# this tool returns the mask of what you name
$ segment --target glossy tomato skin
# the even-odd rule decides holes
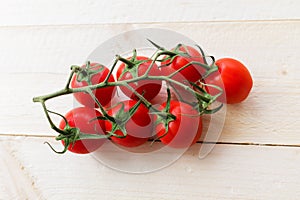
[[[176,56],[170,64],[166,66],[162,66],[161,69],[163,74],[165,75],[169,75],[176,71],[180,69],[189,63],[193,61],[197,62],[204,63],[203,58],[199,51],[198,51],[194,48],[190,46],[180,46],[179,51],[183,53],[188,53],[189,57],[180,56]],[[193,64],[186,68],[182,70],[179,74],[174,76],[173,79],[181,82],[186,84],[186,80],[191,82],[195,82],[199,80],[201,78],[205,71],[201,66]],[[164,65],[170,63],[170,59],[161,63]]]
[[[170,101],[170,113],[177,117],[174,121],[169,122],[168,127],[168,133],[164,136],[166,130],[163,124],[161,123],[156,126],[156,133],[158,137],[163,136],[161,139],[160,138],[161,142],[171,147],[176,148],[187,148],[192,145],[196,143],[200,137],[202,133],[202,120],[201,116],[199,116],[197,111],[195,110],[189,105],[185,103],[177,101]],[[163,108],[167,105],[165,103],[161,105]]]
[[[188,64],[193,61],[195,62],[204,63],[203,57],[198,50],[190,46],[181,46],[178,50],[182,53],[186,53],[190,56],[176,56],[170,64],[170,60],[165,61],[161,63],[161,71],[163,75],[167,76],[182,68]],[[174,76],[173,75],[172,79],[190,87],[192,87],[190,83],[188,82],[192,82],[194,83],[201,79],[203,74],[205,73],[205,69],[200,66],[195,64],[192,64],[178,73]],[[171,89],[177,96],[177,98],[182,99],[188,101],[195,101],[194,96],[183,88],[175,84],[171,83],[170,82],[171,88]]]
[[[230,58],[223,58],[216,61],[216,64],[219,68],[217,73],[212,74],[212,76],[208,77],[207,82],[218,86],[224,89],[225,94],[218,99],[222,102],[229,104],[239,103],[245,100],[248,96],[250,92],[253,85],[253,81],[250,73],[246,67],[242,63],[237,60]],[[212,88],[210,93],[214,94],[217,92],[214,90]]]
[[[101,88],[93,90],[93,92],[97,99],[98,99],[102,106],[106,106],[111,100],[115,95],[116,89],[113,85],[109,87]],[[93,85],[96,84],[103,82],[109,73],[109,69],[108,68],[97,63],[90,63],[91,67],[95,67],[95,71],[101,68],[103,70],[91,76],[91,82]],[[78,92],[80,93],[75,93],[73,94],[77,101],[83,105],[93,108],[99,107],[98,106],[89,94],[82,92]],[[75,74],[72,79],[71,82],[71,87],[74,88],[78,88],[88,86],[88,85],[87,81],[78,81],[77,79],[77,75]],[[114,77],[110,75],[108,82],[115,82]],[[86,65],[83,65],[82,68],[86,68]]]
[[[140,94],[142,95],[149,101],[157,96],[157,95],[160,91],[162,83],[162,81],[158,80],[144,80],[137,82],[128,84],[136,91]],[[141,56],[137,56],[135,60],[148,60],[148,61],[139,65],[137,71],[137,75],[138,77],[144,75],[147,70],[153,61],[149,59],[149,58]],[[122,81],[123,80],[128,80],[133,78],[133,74],[129,72],[128,71],[123,74],[123,72],[126,66],[123,62],[118,68],[116,75],[118,80]],[[132,99],[137,100],[139,99],[131,90],[124,86],[120,86],[120,88],[124,94],[128,97]],[[149,72],[149,76],[157,76],[161,74],[160,70],[159,70],[157,65],[154,62],[154,64]],[[130,57],[126,59],[131,59],[131,57]]]
[[[91,134],[105,134],[105,126],[104,121],[100,120],[91,120],[97,117],[102,116],[100,112],[94,109],[86,107],[79,107],[74,109],[73,109],[66,114],[65,117],[70,127],[77,128],[79,128],[82,133]],[[98,149],[106,140],[107,139],[87,139],[83,140],[77,140],[74,145],[72,142],[68,148],[68,150],[74,153],[81,154],[86,154],[94,151]],[[60,125],[59,123],[59,128],[63,130],[65,128],[66,124],[64,120],[61,120]],[[62,143],[64,144],[63,140]]]
[[[111,140],[115,143],[125,147],[136,147],[141,145],[145,143],[151,137],[153,128],[153,124],[152,126],[153,121],[152,117],[149,113],[149,111],[146,106],[142,105],[141,103],[136,111],[126,123],[125,127],[127,132],[127,136],[123,138],[119,138],[114,136],[111,137]],[[121,102],[109,110],[107,111],[110,116],[116,117],[118,114],[123,104],[124,106],[124,111],[127,112],[138,102],[134,100],[127,100]],[[105,123],[106,131],[108,132],[112,130],[112,124],[108,119]],[[118,130],[114,133],[121,136],[124,135],[122,131]]]

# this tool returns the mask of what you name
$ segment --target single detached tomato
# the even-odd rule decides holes
[[[220,97],[219,100],[225,103],[225,102],[229,104],[239,103],[246,99],[249,94],[251,89],[253,85],[253,81],[250,73],[246,67],[242,63],[237,60],[230,58],[224,58],[217,60],[215,64],[219,67],[218,72],[214,73],[207,78],[206,82],[212,84],[216,85],[224,89],[226,95],[225,99],[225,95]],[[211,88],[208,93],[216,94],[217,91]]]
[[[90,134],[104,134],[105,132],[105,125],[103,120],[95,120],[96,117],[98,117],[102,116],[100,112],[94,109],[86,107],[80,107],[73,109],[66,114],[65,117],[69,126],[73,128],[79,128],[81,133]],[[106,140],[107,139],[86,139],[82,140],[78,140],[74,143],[70,143],[68,150],[72,152],[80,154],[84,154],[92,152],[98,149]],[[60,122],[59,128],[63,130],[64,130],[66,126],[65,119]],[[62,139],[62,143],[65,144],[63,140]]]
[[[71,87],[73,88],[77,88],[84,87],[90,85],[94,85],[103,82],[109,73],[109,69],[106,67],[100,64],[96,63],[91,63],[89,69],[87,69],[86,64],[82,66],[83,71],[73,76],[71,83]],[[111,87],[106,87],[93,90],[93,92],[95,96],[101,104],[103,106],[107,105],[115,95],[116,89],[114,86],[109,86]],[[74,97],[75,97],[77,101],[83,105],[93,108],[98,107],[93,98],[89,94],[82,92],[78,92],[80,93],[74,93]],[[113,76],[109,76],[108,82],[113,82],[115,81]],[[90,83],[89,81],[90,78]]]
[[[139,105],[131,117],[129,115],[129,110],[137,105],[137,101],[133,100],[127,100],[119,103],[115,106],[108,110],[108,114],[114,117],[119,125],[125,128],[127,133],[126,137],[120,138],[114,136],[110,137],[113,142],[126,147],[134,147],[139,146],[145,143],[152,134],[153,125],[152,124],[152,117],[149,112],[146,106],[142,104]],[[112,123],[106,119],[105,124],[107,133],[112,131],[113,127]],[[124,133],[119,129],[113,133],[123,137]]]
[[[141,56],[138,56],[131,62],[136,63],[140,62],[142,64],[138,64],[134,66],[130,66],[124,63],[123,63],[119,66],[116,74],[117,76],[117,80],[121,81],[125,80],[129,80],[133,78],[139,77],[145,74],[152,62],[149,58]],[[154,99],[161,89],[162,81],[158,80],[151,80],[147,79],[149,80],[143,80],[129,84],[135,91],[142,95],[148,100]],[[139,99],[131,90],[124,86],[119,87],[125,95],[132,99],[138,100]],[[148,75],[151,76],[156,76],[160,74],[160,70],[159,70],[157,65],[154,63],[150,70]],[[132,59],[133,58],[129,57],[128,60]]]
[[[163,123],[159,123],[156,128],[157,137],[161,137],[160,140],[165,144],[171,147],[176,148],[187,148],[198,141],[202,133],[202,119],[199,115],[197,111],[188,104],[182,102],[176,101],[170,101],[170,108],[169,112],[176,117],[176,119],[168,123],[168,129],[166,133],[166,128]],[[163,109],[166,107],[166,103],[162,104]]]
[[[170,59],[165,61],[160,64],[162,64],[161,69],[163,74],[165,75],[169,75],[185,66],[189,63],[193,61],[197,62],[204,63],[203,56],[194,48],[190,46],[187,46],[183,45],[178,48],[178,52],[188,54],[185,56],[177,56],[171,61]],[[195,64],[191,64],[191,65],[181,71],[180,72],[179,74],[174,76],[173,79],[179,81],[186,83],[186,81],[192,82],[196,82],[197,81],[201,78],[205,71],[201,66]]]

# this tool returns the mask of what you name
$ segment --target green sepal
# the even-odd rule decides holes
[[[138,73],[138,69],[140,65],[149,61],[150,61],[150,59],[144,60],[136,60],[137,54],[136,49],[133,50],[133,55],[130,60],[128,60],[122,57],[119,57],[119,60],[123,62],[125,65],[124,69],[118,79],[119,80],[123,77],[125,73],[130,73],[133,79],[139,77]],[[137,84],[136,82],[135,84]]]
[[[198,48],[202,56],[204,63],[205,64],[207,65],[208,63],[206,59],[206,56],[203,50],[200,46],[196,44],[195,46]]]
[[[213,65],[209,68],[211,69],[208,69],[204,75],[203,74],[202,79],[205,79],[206,78],[213,73],[217,71],[218,71],[218,66],[214,65]]]
[[[105,69],[105,67],[104,66],[100,64],[93,66],[90,65],[90,61],[87,61],[86,64],[86,68],[81,68],[76,72],[77,74],[77,78],[75,79],[79,82],[81,82],[85,81],[90,85],[92,85],[91,79],[93,75],[99,73]],[[98,68],[98,67],[100,66],[100,68],[99,69],[95,69]]]
[[[162,47],[159,45],[155,43],[151,40],[147,38],[148,41],[154,46],[158,49],[163,51],[167,50],[163,47]]]
[[[92,134],[82,133],[79,128],[70,126],[67,120],[64,116],[59,113],[48,110],[47,111],[47,112],[58,115],[58,116],[62,117],[65,122],[65,126],[63,131],[62,129],[60,133],[55,139],[58,141],[64,141],[64,148],[62,151],[58,151],[54,149],[50,143],[46,142],[44,143],[46,144],[56,153],[61,154],[65,153],[71,144],[72,144],[72,148],[74,146],[75,142],[79,140],[90,139],[100,139],[107,138],[110,136],[99,134]]]
[[[220,104],[219,106],[213,109],[206,109],[202,112],[205,114],[213,114],[219,111],[219,109],[220,111],[223,106],[223,104]]]
[[[157,138],[155,138],[152,142],[152,144],[156,141],[160,139],[166,135],[168,135],[167,134],[169,130],[169,123],[175,120],[176,120],[176,116],[170,113],[170,109],[171,95],[169,87],[167,87],[167,100],[165,108],[161,111],[151,112],[151,114],[155,114],[157,117],[156,121],[155,122],[156,127],[159,124],[163,124],[163,125],[165,129],[165,133],[161,136]]]
[[[121,104],[121,107],[114,117],[114,121],[109,120],[112,124],[112,130],[108,132],[111,135],[119,138],[123,138],[127,136],[126,124],[132,117],[142,102],[140,99],[136,104],[127,111],[125,111],[124,107],[125,107],[123,102],[118,103],[116,106],[120,104]],[[114,133],[118,130],[119,130],[124,134],[122,135],[118,135]]]

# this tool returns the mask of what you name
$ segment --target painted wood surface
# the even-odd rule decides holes
[[[300,1],[292,0],[265,1],[251,0],[239,1],[235,0],[223,1],[216,0],[208,1],[186,0],[160,1],[157,8],[157,1],[115,1],[78,0],[72,1],[2,0],[0,7],[0,56],[1,70],[0,87],[1,91],[0,106],[0,200],[17,199],[180,199],[300,199],[300,176],[298,170],[300,163],[300,126],[299,119],[300,115],[299,90],[300,78],[298,71],[300,32]],[[64,86],[70,65],[83,63],[91,52],[100,44],[116,34],[139,28],[163,28],[175,31],[187,36],[203,47],[207,53],[217,57],[234,57],[246,64],[253,75],[254,85],[252,92],[247,100],[241,104],[228,106],[225,124],[219,142],[208,156],[202,160],[198,159],[198,153],[201,143],[197,143],[176,162],[168,167],[152,173],[137,175],[122,173],[111,169],[98,162],[91,156],[80,156],[70,153],[63,155],[54,154],[43,142],[48,141],[58,149],[62,146],[54,140],[55,133],[50,129],[40,105],[32,103],[32,97],[52,92]],[[72,95],[49,102],[49,108],[63,113],[72,108],[74,104]],[[163,155],[148,161],[153,163],[172,155]]]
[[[284,73],[286,78],[299,78],[298,73],[288,73],[296,69],[299,49],[300,21],[283,21],[242,22],[211,22],[175,23],[141,24],[87,25],[49,26],[21,27],[0,27],[0,52],[1,68],[8,72],[38,72],[61,73],[68,73],[69,67],[73,64],[80,64],[84,62],[92,51],[102,43],[110,38],[123,32],[140,28],[159,28],[171,30],[182,34],[198,43],[208,54],[213,55],[217,58],[227,56],[233,57],[237,58],[245,63],[253,73],[258,73],[259,76],[268,76],[275,78]]]
[[[298,172],[300,148],[286,147],[274,147],[227,145],[217,145],[212,153],[202,161],[197,158],[198,144],[185,153],[176,163],[162,170],[153,173],[137,175],[122,173],[107,168],[90,156],[80,156],[69,153],[63,156],[55,154],[42,144],[51,138],[20,137],[0,136],[1,164],[2,168],[0,172],[0,199],[110,199],[228,199],[298,199],[300,195],[300,176]]]
[[[258,0],[229,0],[225,1],[215,0],[208,1],[200,0],[166,0],[162,1],[148,0],[133,0],[129,1],[117,0],[108,1],[86,0],[75,0],[71,1],[67,0],[62,1],[58,0],[49,1],[29,0],[25,1],[15,0],[6,1],[2,0],[1,3],[0,22],[0,26],[20,26],[70,24],[95,24],[128,23],[134,23],[173,22],[213,21],[221,21],[260,20],[275,20],[300,19],[299,9],[300,3],[296,0],[266,0],[262,1]]]

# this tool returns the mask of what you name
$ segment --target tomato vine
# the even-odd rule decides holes
[[[91,67],[89,60],[86,65],[88,69],[84,69],[76,65],[71,65],[71,72],[64,88],[53,93],[33,98],[33,102],[38,102],[42,104],[42,107],[51,128],[59,134],[55,139],[65,141],[65,149],[61,152],[56,153],[64,153],[71,143],[78,140],[91,139],[99,139],[112,137],[112,136],[121,138],[126,136],[126,130],[124,130],[124,123],[121,128],[118,119],[108,114],[107,110],[96,97],[93,91],[97,89],[111,87],[125,87],[131,91],[138,99],[138,104],[143,104],[153,112],[151,112],[165,127],[168,131],[168,124],[177,117],[170,112],[170,92],[169,85],[180,88],[189,93],[194,97],[194,100],[187,102],[189,104],[197,111],[198,115],[207,114],[211,114],[221,109],[222,105],[211,109],[212,104],[223,92],[222,88],[215,85],[207,84],[205,83],[205,79],[218,70],[218,68],[213,57],[209,56],[204,55],[204,51],[197,45],[204,62],[192,61],[189,62],[179,69],[167,75],[149,75],[151,68],[156,67],[156,63],[165,63],[166,66],[178,56],[189,58],[190,54],[177,50],[181,47],[186,47],[182,44],[178,44],[174,50],[168,50],[160,46],[149,40],[157,49],[157,50],[150,60],[142,61],[135,60],[136,56],[136,50],[133,50],[133,56],[131,59],[127,59],[119,55],[116,56],[109,72],[104,80],[97,84],[91,84],[91,76],[98,71],[88,71]],[[89,94],[99,108],[102,115],[97,119],[111,121],[113,129],[105,134],[98,134],[100,135],[82,133],[79,129],[68,126],[67,122],[63,115],[49,110],[46,105],[46,101],[54,98],[60,96],[72,94],[81,92]],[[137,92],[130,84],[133,83],[137,83],[144,80],[155,81],[162,81],[167,83],[167,96],[166,100],[167,104],[163,111],[159,110],[153,106],[153,104],[143,96],[143,94]],[[135,74],[131,79],[123,80],[117,80],[111,83],[109,80],[113,73],[118,63],[123,63],[131,70],[146,62],[150,62],[149,67],[143,75],[138,76]],[[172,78],[190,66],[196,66],[203,69],[205,73],[203,75],[198,84],[191,82],[186,84],[175,79]],[[69,86],[74,75],[79,75],[80,79],[85,80],[89,83],[86,87],[74,88]],[[56,114],[62,117],[66,121],[66,126],[63,130],[56,126],[51,117],[50,114]],[[212,87],[220,91],[215,95],[210,94],[202,87]],[[137,104],[134,108],[130,110],[125,120],[126,121],[132,116],[139,105]],[[114,133],[114,129],[122,129],[125,135],[118,135]],[[208,56],[212,60],[211,64],[208,64],[207,60]]]

